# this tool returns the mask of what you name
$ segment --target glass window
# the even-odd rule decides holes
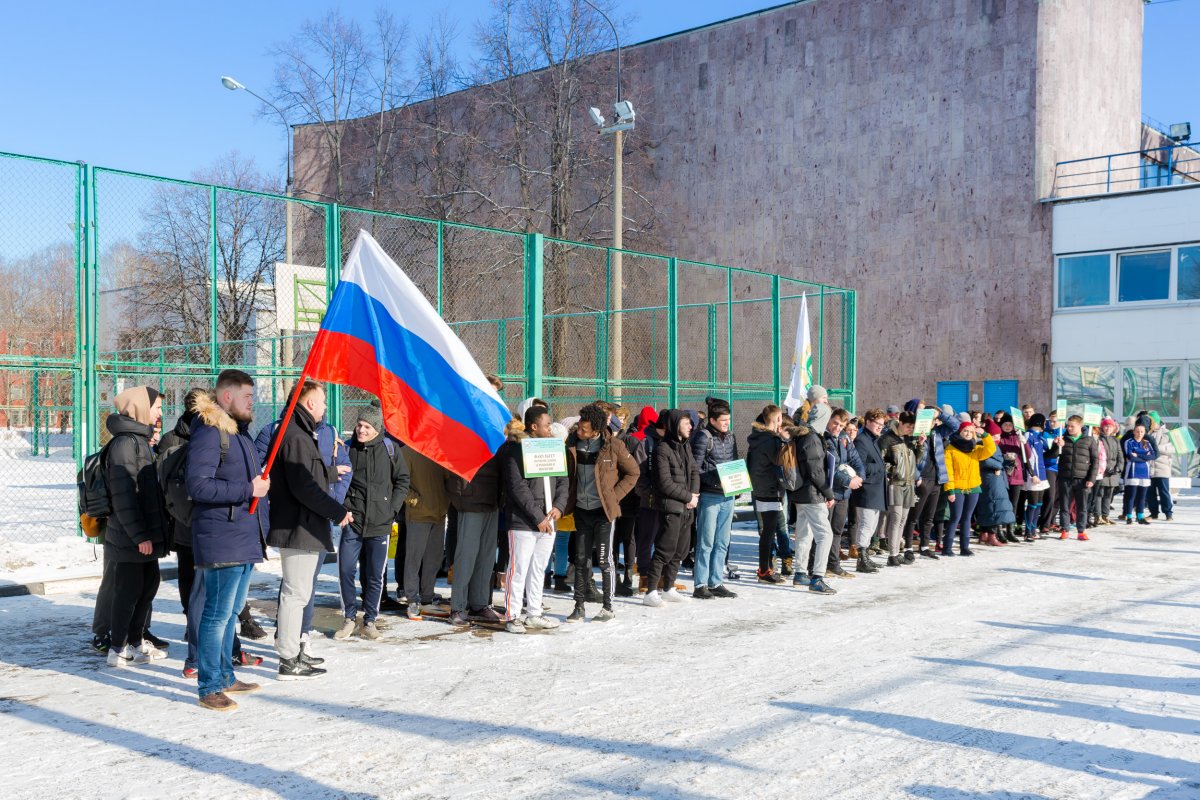
[[[1058,305],[1063,308],[1085,306],[1106,305],[1110,303],[1109,291],[1110,287],[1110,256],[1106,254],[1059,258],[1059,290]]]
[[[1178,275],[1177,300],[1200,300],[1200,246],[1191,247],[1183,247],[1178,250]]]
[[[1181,370],[1179,366],[1141,366],[1123,368],[1123,409],[1126,415],[1131,415],[1142,409],[1157,411],[1163,417],[1179,417],[1179,397]]]
[[[1122,255],[1118,257],[1118,298],[1120,302],[1128,302],[1158,300],[1166,300],[1169,296],[1170,266],[1170,251],[1153,252]]]
[[[1200,362],[1192,362],[1190,366],[1189,395],[1190,393],[1188,417],[1195,420],[1200,420]],[[1200,444],[1200,439],[1196,439],[1197,443]]]
[[[1071,367],[1057,367],[1055,371],[1055,397],[1066,401],[1072,413],[1081,413],[1083,404],[1101,405],[1107,413],[1113,413],[1116,398],[1115,389],[1116,368],[1111,365],[1096,366],[1084,365]]]

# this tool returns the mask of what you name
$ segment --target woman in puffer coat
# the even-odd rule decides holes
[[[1112,525],[1116,524],[1110,518],[1113,497],[1116,489],[1120,484],[1125,464],[1123,449],[1116,435],[1118,428],[1116,421],[1111,418],[1105,418],[1100,425],[1100,443],[1104,453],[1105,468],[1096,484],[1097,493],[1094,511],[1099,525]]]
[[[997,440],[997,446],[1003,460],[1007,481],[1009,503],[1017,520],[1010,526],[1006,526],[1001,535],[1009,544],[1019,542],[1018,535],[1023,527],[1024,509],[1020,502],[1027,476],[1030,455],[1025,435],[1017,430],[1010,414],[1002,413],[998,419],[1000,434]]]
[[[1007,528],[1016,523],[1015,514],[1010,498],[1010,478],[1006,473],[1006,458],[998,448],[992,455],[979,463],[981,482],[981,495],[976,511],[975,520],[980,529],[980,543],[994,546],[1003,546],[1009,538]],[[988,421],[984,427],[993,439],[1003,439],[1002,429],[993,421]],[[1006,422],[1010,428],[1012,423]]]
[[[996,446],[992,437],[984,433],[980,441],[976,438],[979,431],[972,422],[963,422],[946,449],[949,480],[946,485],[950,507],[950,520],[944,531],[940,554],[947,556],[953,556],[952,544],[956,531],[959,538],[960,554],[966,556],[973,555],[969,545],[971,522],[981,491],[980,463],[996,453]]]

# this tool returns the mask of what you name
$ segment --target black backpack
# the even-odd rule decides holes
[[[111,498],[107,483],[106,469],[108,447],[111,442],[85,458],[83,467],[77,474],[78,513],[94,520],[105,520],[112,514]]]
[[[190,526],[194,503],[187,490],[186,469],[189,440],[170,448],[160,456],[158,464],[158,477],[163,496],[165,508],[172,519],[185,526]],[[218,431],[220,438],[220,452],[218,467],[224,461],[230,447],[229,435],[224,431]]]

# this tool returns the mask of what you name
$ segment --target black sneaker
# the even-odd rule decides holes
[[[294,659],[281,659],[278,670],[277,679],[281,681],[297,680],[315,677],[325,674],[328,670],[305,663],[299,655]]]
[[[555,575],[553,583],[553,591],[557,593],[564,593],[569,594],[573,592],[573,588],[567,581],[565,577]]]
[[[889,567],[898,567],[902,565],[902,561],[900,556],[893,556],[889,555],[887,559],[886,565]]]
[[[928,548],[920,550],[920,556],[934,560],[936,560],[940,557],[931,549]]]
[[[94,652],[98,654],[104,655],[109,652],[111,645],[111,640],[109,634],[98,636],[94,636],[91,647]]]
[[[723,584],[709,589],[713,597],[722,598],[736,598],[737,594],[728,589]]]
[[[240,634],[242,638],[247,638],[253,640],[258,640],[265,639],[267,635],[264,629],[252,618],[241,622],[240,627]]]
[[[575,605],[574,609],[570,615],[566,619],[567,622],[572,623],[580,622],[585,620],[585,609],[584,604],[580,603]]]
[[[143,632],[143,641],[148,642],[156,648],[165,651],[169,648],[169,642],[154,635],[148,629]]]
[[[399,613],[405,611],[405,605],[400,603],[395,597],[387,596],[381,600],[380,607],[380,612]]]
[[[911,564],[915,563],[916,559],[914,552],[911,550],[906,550],[903,556],[903,562],[906,564]]]
[[[726,567],[726,580],[740,580],[740,573],[737,567],[731,564]]]
[[[615,590],[616,596],[623,597],[632,597],[634,594],[630,578],[624,577],[619,583]]]
[[[693,598],[698,599],[713,599],[714,596],[711,590],[706,586],[701,586],[694,589],[692,593]]]
[[[684,558],[681,564],[682,568],[690,570],[694,568],[694,561],[693,557],[689,555],[688,557]]]
[[[305,664],[312,666],[318,666],[324,663],[325,659],[324,658],[312,656],[307,653],[305,643],[302,642],[300,646],[300,651],[297,658]]]
[[[544,590],[549,590],[552,588],[553,578],[551,573],[546,573],[544,579]]]

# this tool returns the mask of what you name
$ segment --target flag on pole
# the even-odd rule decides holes
[[[304,368],[305,375],[315,380],[358,387],[379,397],[387,430],[412,448],[468,481],[505,441],[504,428],[513,417],[466,348],[416,286],[368,233],[361,230],[348,258]]]
[[[812,350],[806,297],[806,293],[801,296],[800,312],[795,337],[795,345],[788,391],[783,404],[789,415],[794,414],[795,410],[800,407],[807,398],[808,388],[813,384],[812,365]]]

